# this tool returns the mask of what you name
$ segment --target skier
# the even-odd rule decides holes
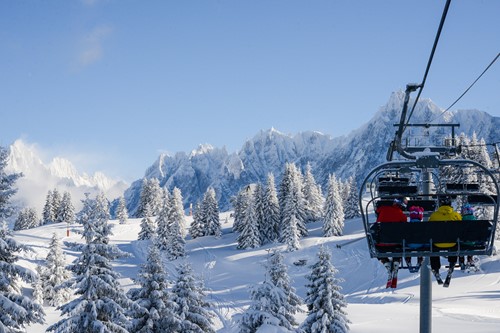
[[[474,210],[472,206],[471,205],[467,203],[467,204],[463,205],[461,209],[462,220],[477,220],[477,219],[474,214]],[[462,256],[459,257],[459,263],[462,271],[463,270],[469,269],[471,268],[477,270],[477,268],[474,263],[473,256],[469,255],[467,257],[467,264],[465,264],[465,258]],[[463,245],[468,246],[472,246],[477,245],[473,242],[463,242],[462,246]]]
[[[378,207],[376,211],[377,217],[377,222],[390,223],[407,222],[407,216],[403,212],[403,208],[405,208],[405,204],[402,199],[394,199],[392,206],[382,206]],[[395,257],[393,258],[384,258],[380,259],[381,262],[386,268],[388,272],[388,278],[386,288],[396,288],[397,284],[397,275],[401,260],[401,257]],[[396,244],[378,243],[377,246],[389,248],[396,248],[401,246],[401,244]]]
[[[409,218],[410,218],[409,222],[422,222],[423,218],[424,210],[425,209],[419,206],[411,206],[409,210]],[[406,257],[405,260],[410,272],[418,272],[419,269],[422,263],[423,259],[422,257],[418,257],[417,260],[417,265],[413,268],[411,261],[411,257]],[[412,243],[407,245],[411,249],[418,249],[425,245],[424,244],[420,244]]]
[[[448,196],[443,196],[439,198],[439,206],[438,210],[432,213],[429,218],[429,222],[436,221],[462,221],[462,216],[451,207],[451,198]],[[450,282],[454,267],[457,261],[457,256],[448,256],[449,267],[447,275],[444,284],[441,278],[439,272],[441,265],[439,256],[430,257],[431,269],[436,278],[438,284],[443,284],[444,287],[448,287]],[[454,247],[457,243],[435,243],[434,245],[439,249],[445,249]]]

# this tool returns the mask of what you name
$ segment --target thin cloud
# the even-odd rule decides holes
[[[78,56],[78,63],[80,67],[85,67],[90,65],[98,61],[102,58],[104,53],[103,48],[103,44],[106,39],[112,34],[113,30],[110,26],[98,26],[91,31],[88,35],[83,38],[82,45],[82,49]]]

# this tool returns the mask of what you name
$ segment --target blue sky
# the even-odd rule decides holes
[[[411,82],[421,82],[442,12],[445,1],[358,0],[298,1],[294,0],[240,1],[234,0],[200,1],[76,0],[72,1],[0,1],[0,92],[0,106],[2,122],[0,144],[5,146],[20,138],[38,145],[47,157],[60,156],[70,159],[80,171],[99,171],[129,181],[140,178],[161,152],[191,151],[203,142],[235,152],[260,130],[272,127],[289,134],[310,130],[319,131],[334,137],[347,134],[369,120],[388,99],[391,93]],[[439,45],[422,96],[431,99],[440,107],[447,108],[486,67],[500,50],[500,0],[454,0],[451,4]],[[497,62],[453,109],[478,109],[500,117],[500,62]]]

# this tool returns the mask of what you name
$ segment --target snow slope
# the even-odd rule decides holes
[[[285,260],[289,267],[288,271],[300,296],[305,297],[305,275],[309,273],[309,265],[316,261],[316,253],[320,244],[326,244],[332,253],[332,260],[344,281],[342,285],[348,304],[347,310],[352,333],[382,332],[386,333],[419,332],[419,274],[411,274],[405,270],[400,271],[398,288],[394,291],[385,289],[386,272],[383,266],[369,256],[360,219],[346,220],[344,237],[321,237],[321,224],[309,224],[310,235],[300,241],[301,249],[295,252],[284,252]],[[209,236],[191,240],[188,235],[186,249],[194,269],[203,279],[210,290],[209,300],[214,303],[217,316],[216,325],[218,333],[229,333],[238,332],[236,320],[249,304],[249,287],[264,280],[264,263],[272,244],[253,250],[236,250],[236,235],[231,232],[232,220],[229,213],[221,213],[223,235],[219,240]],[[433,281],[433,307],[432,323],[434,332],[499,332],[500,322],[500,257],[481,257],[481,272],[468,274],[457,270],[448,289],[439,286]],[[115,269],[122,275],[121,284],[126,289],[132,287],[136,275],[147,254],[148,241],[137,241],[140,219],[131,219],[125,226],[114,222],[112,241],[125,251],[130,253],[131,257],[114,262]],[[67,246],[68,242],[83,242],[73,229],[66,238],[66,225],[54,224],[14,233],[16,239],[33,247],[34,253],[24,255],[21,264],[33,268],[45,258],[49,241],[53,232],[57,232],[65,243],[63,247],[69,263],[77,254]],[[46,327],[58,320],[59,312],[51,307],[46,307],[46,325],[36,325],[28,328],[26,332],[35,333],[44,332]],[[175,271],[173,262],[166,262],[167,271],[172,279]],[[306,259],[308,264],[304,266],[297,266],[292,263],[300,259]],[[269,333],[276,331],[271,329],[263,329],[259,332]],[[302,321],[305,317],[304,312],[298,319]],[[282,244],[274,244],[282,248]],[[26,292],[31,293],[28,286]]]

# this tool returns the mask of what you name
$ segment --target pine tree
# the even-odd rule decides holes
[[[93,207],[92,214],[87,216],[83,225],[83,237],[85,241],[80,257],[76,259],[71,267],[76,276],[63,286],[76,286],[75,294],[80,297],[60,306],[61,315],[66,317],[51,326],[46,330],[58,333],[91,333],[95,332],[108,333],[128,333],[129,321],[125,314],[131,303],[120,286],[118,280],[120,276],[113,269],[110,261],[127,255],[116,246],[109,244],[109,238],[111,234],[111,227],[108,222],[109,216],[109,206],[103,195],[99,194],[93,203],[87,203],[88,207]]]
[[[93,214],[95,204],[95,200],[90,198],[90,193],[86,192],[85,194],[85,198],[81,200],[82,204],[82,209],[77,213],[76,218],[77,223],[81,224],[85,224],[89,221]]]
[[[300,308],[303,300],[296,294],[287,270],[287,266],[284,262],[284,256],[276,249],[272,251],[272,252],[268,260],[267,269],[270,281],[284,292],[287,298],[281,311],[281,315],[283,316],[281,326],[286,327],[291,330],[293,325],[294,326],[298,325],[294,317],[297,312],[303,312]]]
[[[119,220],[120,224],[126,224],[128,220],[128,213],[125,201],[125,198],[122,196],[120,196],[116,210],[116,218]]]
[[[256,183],[255,186],[252,200],[255,217],[257,223],[257,227],[259,234],[260,242],[258,243],[262,244],[266,243],[270,241],[267,235],[265,225],[264,208],[265,204],[264,199],[264,190],[261,183]]]
[[[264,218],[263,225],[263,229],[267,239],[272,242],[278,240],[279,236],[280,229],[280,208],[275,186],[274,178],[273,174],[269,174],[267,178],[267,182],[264,195],[264,204],[263,211]]]
[[[0,222],[12,216],[15,211],[10,202],[11,197],[17,192],[17,188],[14,187],[15,182],[23,175],[21,173],[17,173],[7,174],[5,171],[6,166],[7,166],[8,152],[4,147],[0,146]]]
[[[345,219],[350,219],[360,217],[361,215],[358,196],[358,189],[356,183],[355,178],[351,176],[347,181],[347,185],[349,189],[349,193],[345,201],[344,210],[345,214]]]
[[[47,224],[52,223],[54,222],[56,217],[54,214],[53,199],[53,195],[51,190],[49,190],[46,197],[46,201],[43,209],[42,218],[42,224]]]
[[[282,208],[280,230],[281,233],[290,228],[289,224],[293,217],[296,221],[296,227],[299,233],[299,237],[306,236],[308,233],[305,223],[306,218],[305,205],[306,205],[302,190],[303,186],[302,178],[301,174],[294,164],[287,164],[285,175],[288,179],[281,182],[287,184],[286,186],[282,185],[283,191],[280,206]]]
[[[52,210],[53,222],[58,222],[58,214],[60,207],[62,199],[60,194],[56,187],[54,188],[52,192]]]
[[[131,300],[135,301],[136,306],[134,306],[130,314],[132,318],[132,324],[129,333],[150,333],[181,332],[181,318],[177,315],[178,307],[173,301],[169,288],[168,277],[161,262],[159,250],[156,243],[150,245],[147,261],[142,267],[136,281],[140,287],[131,289],[128,293]]]
[[[69,225],[74,223],[75,220],[75,216],[74,207],[71,200],[71,196],[69,192],[64,192],[56,217],[56,222],[58,222],[65,223]]]
[[[193,215],[193,220],[190,227],[189,232],[190,236],[194,239],[198,237],[201,237],[206,235],[206,229],[204,225],[204,221],[205,219],[203,215],[203,211],[201,208],[201,204],[202,203],[198,202],[195,205]]]
[[[172,194],[170,197],[170,205],[171,207],[169,215],[169,219],[171,222],[175,221],[179,226],[182,237],[185,237],[187,233],[186,230],[186,222],[184,210],[182,194],[180,190],[176,187],[172,190]]]
[[[45,315],[42,306],[29,298],[22,295],[19,282],[34,283],[37,277],[35,273],[14,263],[18,260],[17,252],[23,251],[29,248],[15,241],[10,235],[7,230],[4,229],[0,236],[0,332],[24,332],[26,325],[34,323],[43,323]],[[6,199],[0,195],[0,202]]]
[[[167,247],[167,252],[169,260],[174,260],[181,257],[184,257],[185,253],[185,225],[186,225],[181,193],[179,189],[175,187],[170,198],[170,208],[168,212],[167,227],[166,234],[168,246]]]
[[[214,189],[210,187],[207,190],[205,194],[201,206],[202,211],[203,209],[204,224],[206,228],[206,235],[213,235],[218,238],[222,234],[220,221],[219,218],[219,209]]]
[[[238,235],[237,240],[238,245],[237,248],[239,249],[258,248],[261,244],[261,240],[258,221],[255,207],[256,205],[254,200],[256,196],[249,196],[249,201],[246,205],[246,209],[243,213],[243,219],[241,222],[242,229],[240,234]]]
[[[43,305],[44,301],[43,287],[42,284],[41,276],[43,269],[42,265],[37,265],[36,267],[37,277],[32,283],[33,293],[32,295],[33,301],[40,305]]]
[[[340,283],[343,281],[335,276],[338,272],[332,264],[330,255],[326,248],[321,246],[317,255],[319,260],[311,266],[311,274],[305,277],[310,281],[306,286],[308,289],[306,299],[308,313],[307,317],[300,327],[301,331],[305,333],[319,333],[323,332],[340,333],[348,332],[350,322],[344,309],[347,305],[341,292]]]
[[[238,192],[238,194],[233,198],[232,203],[234,210],[234,222],[232,228],[233,232],[241,232],[243,228],[243,223],[245,211],[247,210],[248,203],[250,202],[253,191],[251,186],[248,185]]]
[[[59,239],[54,232],[49,247],[49,251],[46,258],[46,266],[40,274],[40,279],[42,283],[43,293],[43,298],[47,301],[50,306],[58,306],[69,300],[72,294],[70,288],[61,285],[71,277],[71,273],[66,268],[66,258],[61,248]]]
[[[316,182],[312,173],[311,167],[310,163],[307,163],[304,179],[303,193],[306,204],[305,206],[306,222],[313,222],[317,221],[321,219],[323,215],[323,197],[321,192],[321,188]]]
[[[156,241],[160,250],[166,250],[169,246],[169,218],[171,201],[169,196],[167,196],[163,204],[163,206],[158,215],[156,221],[157,226],[157,230],[156,235],[157,233]]]
[[[206,292],[201,280],[196,279],[189,263],[182,263],[177,268],[177,278],[172,289],[173,301],[178,305],[177,312],[178,316],[182,319],[180,332],[185,333],[215,333],[213,326],[214,313],[209,310],[211,304],[205,300]]]
[[[140,226],[141,226],[141,229],[138,235],[138,240],[148,240],[153,238],[156,234],[156,225],[154,220],[150,217],[151,215],[151,211],[149,203],[146,203],[143,212],[144,217],[142,218]]]
[[[163,204],[163,192],[159,184],[159,180],[157,178],[153,178],[149,179],[145,178],[144,177],[142,185],[137,212],[137,217],[144,217],[144,210],[147,204],[149,204],[150,212],[151,216],[156,216],[159,212]]]
[[[329,176],[327,196],[325,202],[325,209],[324,207],[325,215],[324,219],[323,232],[325,237],[340,236],[343,234],[344,222],[344,213],[342,204],[342,200],[339,193],[338,183],[336,178],[333,174]]]
[[[31,208],[25,208],[20,211],[14,225],[13,230],[18,231],[16,230],[21,230],[33,228],[39,226],[40,222],[37,215],[35,208],[29,207]]]
[[[291,287],[290,280],[280,252],[274,251],[268,260],[267,267],[267,279],[257,286],[251,289],[251,295],[252,303],[242,316],[239,325],[240,329],[239,333],[255,333],[265,324],[271,326],[285,328],[292,332],[297,324],[294,317],[295,313],[300,310],[301,299],[296,295],[293,287]]]

